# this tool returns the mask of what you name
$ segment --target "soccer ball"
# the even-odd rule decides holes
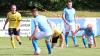
[[[42,50],[38,47],[37,51],[35,51],[34,55],[39,55],[41,51]]]

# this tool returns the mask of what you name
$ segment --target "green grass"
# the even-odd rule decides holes
[[[76,11],[76,16],[79,17],[100,17],[100,11]],[[39,11],[40,14],[43,15],[47,16],[48,17],[62,17],[62,13],[64,12],[60,11],[42,11],[44,12]],[[31,12],[29,11],[20,11],[23,13],[20,13],[24,16],[30,16],[28,17],[32,16]]]
[[[90,48],[92,49],[88,48],[83,48],[83,47],[82,43],[81,38],[77,38],[78,44],[81,46],[77,47],[73,47],[72,44],[73,44],[71,38],[69,40],[69,47],[68,48],[66,47],[62,48],[64,49],[60,48],[55,48],[54,47],[53,52],[51,56],[100,56],[100,37],[98,37],[96,38],[97,42],[97,47],[95,48]],[[10,42],[9,38],[0,38],[0,56],[34,56],[33,53],[33,48],[31,43],[32,42],[27,39],[29,38],[22,38],[23,43],[22,47],[21,45],[20,47],[16,41],[17,48],[15,49],[12,48]],[[39,41],[39,45],[41,49],[41,54],[38,56],[49,56],[47,53],[47,51],[44,40],[40,40],[42,41]]]
[[[100,11],[95,11],[97,10],[93,11],[87,10],[83,11],[85,10],[79,10],[81,11],[76,11],[76,16],[79,17],[100,17]],[[48,17],[62,17],[62,12],[64,11],[40,11],[38,12],[42,15],[44,15]],[[23,11],[19,11],[22,15],[24,17],[32,17],[32,15],[31,11],[27,10],[28,11],[25,10],[21,10]],[[6,12],[4,13],[0,13],[0,17],[6,17]]]

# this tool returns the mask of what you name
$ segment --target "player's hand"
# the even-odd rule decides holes
[[[18,28],[20,27],[16,28],[17,31],[21,30]]]
[[[29,40],[32,40],[32,37],[29,37]]]
[[[5,30],[5,26],[4,25],[3,30]]]
[[[34,40],[36,38],[34,36],[30,36],[29,39],[30,40]]]

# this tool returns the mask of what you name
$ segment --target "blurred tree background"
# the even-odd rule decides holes
[[[18,8],[18,9],[23,10],[28,10],[29,9],[34,5],[38,7],[38,9],[42,10],[46,9],[44,10],[49,10],[53,11],[62,10],[65,6],[67,0],[0,0],[0,10],[8,10],[10,5],[12,4],[16,4]],[[100,0],[72,0],[74,5],[73,7],[78,10],[89,9],[90,10],[94,10],[92,9],[96,10],[95,9],[97,10],[100,9]]]
[[[26,12],[21,14],[25,14],[28,9],[29,11],[32,6],[36,6],[40,11],[46,11],[44,10],[49,11],[62,11],[65,6],[66,8],[66,1],[68,0],[0,0],[0,15],[4,15],[9,11],[10,7],[12,4],[16,4],[19,11],[20,10]],[[90,12],[90,10],[94,11],[98,11],[99,10],[100,12],[100,0],[72,0],[73,2],[73,7],[77,10],[83,10],[81,11],[85,10],[89,10]]]

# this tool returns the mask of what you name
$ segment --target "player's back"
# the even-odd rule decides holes
[[[39,15],[34,19],[37,21],[39,29],[41,30],[39,31],[50,32],[51,32],[51,29],[47,21],[47,18],[45,16]]]

